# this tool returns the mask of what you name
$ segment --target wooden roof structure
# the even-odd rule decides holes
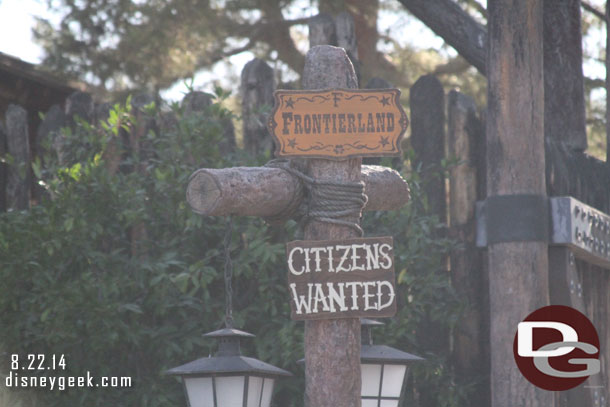
[[[57,104],[62,106],[67,96],[76,91],[81,87],[59,79],[41,69],[35,65],[4,53],[0,53],[0,117],[2,117],[9,104],[18,104],[27,110],[29,114],[37,117],[39,112],[46,112],[52,105]]]

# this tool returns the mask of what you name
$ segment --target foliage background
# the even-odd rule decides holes
[[[114,106],[107,121],[91,124],[81,121],[61,132],[63,155],[59,158],[49,144],[45,158],[34,163],[33,171],[46,190],[45,200],[28,211],[11,211],[0,215],[0,341],[3,351],[0,364],[5,371],[12,353],[66,354],[67,371],[48,371],[40,374],[57,375],[132,376],[132,389],[72,389],[62,392],[43,390],[23,393],[29,406],[154,406],[185,405],[182,389],[176,379],[163,375],[166,369],[214,352],[215,345],[200,335],[222,327],[224,307],[222,238],[226,227],[226,219],[197,216],[187,206],[184,193],[189,175],[197,168],[262,164],[268,157],[251,157],[238,150],[223,156],[220,151],[223,127],[233,114],[224,107],[228,94],[218,90],[216,102],[199,114],[189,114],[176,104],[166,109],[149,105],[144,116],[133,113],[129,103]],[[408,405],[460,405],[466,402],[468,385],[453,376],[447,353],[438,352],[427,335],[432,325],[437,335],[448,335],[462,308],[450,287],[449,276],[443,269],[444,257],[453,244],[437,235],[442,226],[436,218],[425,214],[426,204],[419,191],[422,182],[417,173],[405,173],[411,182],[413,201],[399,212],[366,214],[364,224],[368,235],[392,235],[395,239],[400,313],[374,334],[378,341],[426,357],[409,381]],[[232,245],[235,325],[258,336],[243,348],[245,353],[292,371],[295,376],[278,384],[275,400],[277,406],[302,406],[304,378],[297,360],[303,358],[303,324],[291,321],[285,282],[283,243],[301,235],[295,222],[272,228],[258,218],[234,218]],[[134,133],[143,122],[152,123],[137,152],[123,148],[120,140]],[[146,232],[135,241],[133,231],[144,226]]]

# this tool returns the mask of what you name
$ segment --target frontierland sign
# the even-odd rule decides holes
[[[396,313],[393,241],[391,237],[359,238],[336,241],[295,241],[287,243],[286,248],[288,272],[288,280],[293,320],[324,319],[355,317],[391,317]]]
[[[279,90],[275,92],[275,106],[268,122],[268,128],[276,141],[276,157],[313,157],[333,159],[343,159],[351,157],[376,156],[393,156],[400,155],[400,141],[408,125],[408,119],[400,103],[400,91],[395,89],[360,90],[334,89],[319,91],[297,91]]]

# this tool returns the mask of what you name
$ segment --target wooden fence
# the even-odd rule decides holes
[[[490,323],[488,274],[485,250],[476,248],[476,202],[487,198],[486,166],[487,159],[484,121],[471,97],[452,90],[447,93],[436,77],[427,75],[417,80],[410,90],[411,144],[415,152],[414,164],[424,169],[424,192],[430,204],[428,210],[448,225],[447,234],[462,243],[450,256],[447,262],[454,288],[468,306],[454,332],[433,336],[429,348],[452,352],[457,375],[479,379],[473,394],[472,405],[490,405],[490,347]],[[549,246],[549,291],[552,304],[564,304],[580,310],[592,320],[600,335],[602,372],[588,388],[582,385],[572,390],[555,394],[555,405],[560,406],[576,405],[596,407],[608,405],[610,384],[610,324],[608,312],[610,308],[610,270],[589,263],[568,248]],[[26,209],[41,197],[32,178],[30,166],[33,157],[39,156],[41,141],[51,137],[53,146],[61,156],[61,138],[57,135],[60,127],[73,125],[75,114],[88,121],[106,117],[109,105],[94,103],[90,95],[76,92],[68,98],[64,107],[54,106],[47,113],[36,134],[28,134],[27,112],[19,106],[10,106],[0,127],[0,155],[8,152],[13,158],[12,166],[0,165],[0,211],[10,209]],[[581,135],[573,144],[546,137],[546,183],[548,196],[571,196],[606,213],[610,213],[610,164],[586,155],[581,149],[583,142]],[[272,141],[265,127],[267,111],[260,107],[273,105],[274,71],[262,60],[255,59],[247,64],[242,71],[241,86],[244,146],[251,154],[272,150]],[[332,44],[345,47],[355,66],[359,67],[352,20],[345,15],[334,18],[322,15],[310,21],[310,45]],[[186,95],[182,103],[186,110],[196,112],[211,102],[202,92]],[[125,136],[125,142],[133,149],[138,149],[143,132],[158,124],[149,123]],[[235,147],[235,131],[228,122],[226,128],[227,150]],[[455,159],[457,164],[449,168],[448,180],[439,171],[445,159]],[[132,101],[136,112],[152,99],[141,95]],[[365,86],[371,88],[391,87],[388,82],[374,78]],[[145,229],[137,229],[131,233],[135,242],[145,234]]]

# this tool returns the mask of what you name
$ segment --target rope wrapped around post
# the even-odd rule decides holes
[[[357,182],[347,182],[325,181],[314,179],[300,171],[292,165],[290,160],[282,159],[273,159],[264,166],[283,169],[296,178],[299,186],[293,195],[293,198],[285,210],[275,216],[265,219],[270,223],[282,223],[289,219],[298,219],[303,222],[311,219],[322,222],[346,226],[356,230],[359,236],[363,236],[363,230],[357,223],[341,219],[347,216],[354,215],[360,217],[368,199],[365,193],[365,183],[361,181]],[[305,199],[298,201],[304,189],[305,193]]]

